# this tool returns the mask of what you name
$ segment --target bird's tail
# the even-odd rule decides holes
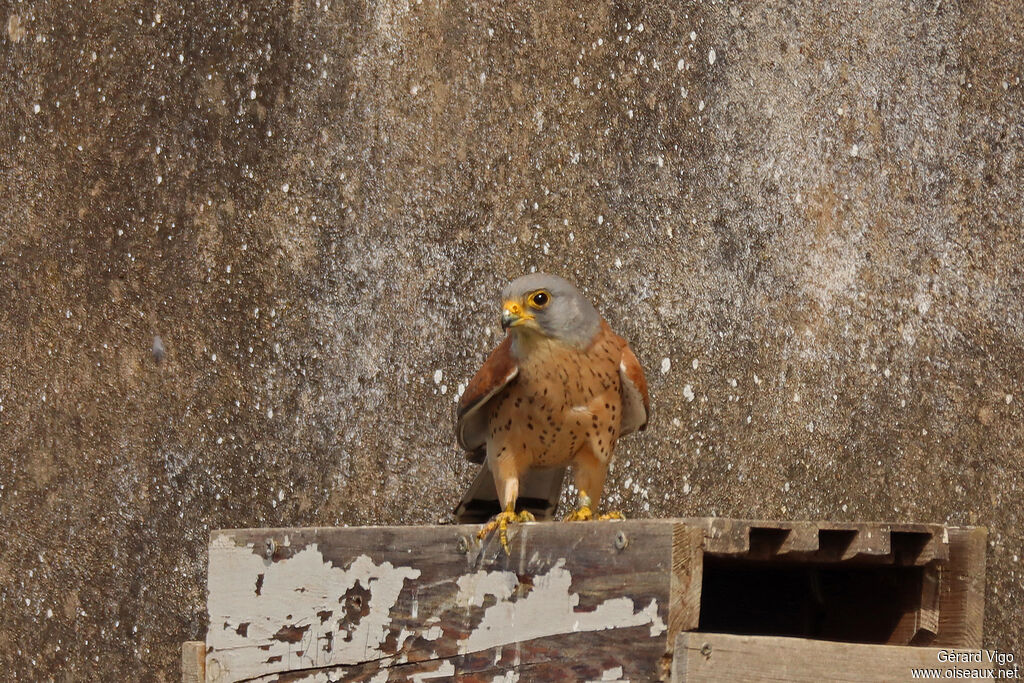
[[[559,500],[566,467],[531,470],[524,474],[520,480],[519,495],[516,505],[516,511],[526,510],[532,513],[538,521],[550,520],[554,517]],[[474,480],[453,512],[457,523],[471,524],[485,522],[501,511],[493,476],[486,461],[482,465]]]

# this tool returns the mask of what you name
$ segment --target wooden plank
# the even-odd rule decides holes
[[[657,680],[646,666],[664,656],[664,644],[661,639],[651,638],[644,626],[603,631],[600,640],[591,643],[586,654],[580,653],[580,637],[576,634],[562,634],[502,645],[472,653],[445,658],[393,663],[383,668],[377,662],[369,662],[356,666],[326,666],[265,675],[246,680],[252,683],[323,683],[361,681],[376,683],[405,683],[409,681],[458,681],[462,683],[492,683],[496,681],[609,681],[613,683]],[[631,652],[632,658],[617,656],[622,652]]]
[[[948,556],[945,526],[932,524],[856,523],[755,520],[720,518],[685,518],[684,523],[704,528],[706,536],[705,552],[713,555],[742,556],[758,560],[782,559],[809,562],[852,562],[872,564],[894,564],[902,566],[923,566],[934,561],[944,561]]]
[[[935,648],[856,644],[794,638],[696,633],[681,633],[677,638],[671,680],[675,683],[693,683],[729,681],[788,683],[819,683],[824,680],[839,683],[887,683],[913,679],[912,669],[927,669],[936,672],[935,678],[943,679],[949,669],[986,671],[995,667],[982,650],[970,651],[967,656],[977,657],[979,661],[961,662],[943,661],[952,651]]]
[[[678,633],[697,629],[699,624],[703,573],[703,554],[704,532],[702,528],[677,523],[673,528],[672,551],[672,573],[670,580],[669,624],[666,645],[666,655],[663,659],[659,673],[663,680],[668,678],[674,644]]]
[[[677,635],[702,624],[701,595],[706,580],[705,553],[720,563],[739,561],[744,572],[790,567],[835,574],[857,568],[860,586],[878,571],[888,587],[886,605],[906,607],[893,632],[894,642],[953,647],[980,647],[984,589],[985,530],[953,529],[932,525],[781,522],[708,518],[565,524],[555,523],[517,525],[510,530],[511,554],[507,556],[493,537],[480,544],[474,526],[227,530],[211,534],[206,678],[211,681],[356,680],[402,680],[457,676],[462,680],[491,680],[508,672],[539,679],[668,679]],[[830,623],[819,615],[817,632],[741,630],[737,632],[822,636]],[[887,619],[890,611],[861,625],[873,628]],[[893,591],[906,584],[906,600]]]
[[[914,585],[907,586],[907,590],[899,597],[903,612],[886,643],[892,645],[931,645],[938,629],[940,568],[938,562],[933,562],[920,570],[920,574],[914,580]]]
[[[206,655],[205,651],[206,647],[204,641],[185,641],[182,645],[181,661],[182,677],[182,683],[205,683],[206,679],[205,674],[205,659]]]
[[[213,532],[210,546],[207,681],[232,681],[335,680],[403,680],[433,676],[488,681],[508,670],[539,679],[616,678],[650,681],[667,662],[669,628],[695,627],[699,607],[701,531],[663,520],[634,520],[618,522],[516,524],[510,531],[510,556],[493,537],[480,544],[475,536],[479,526],[454,526],[241,530]]]
[[[949,560],[940,569],[938,620],[938,631],[932,644],[936,646],[981,648],[983,625],[986,561],[987,529],[982,527],[951,527],[947,529],[949,542]]]

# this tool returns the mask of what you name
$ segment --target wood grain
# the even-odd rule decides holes
[[[696,608],[680,602],[699,598],[699,568],[686,565],[700,553],[680,547],[681,538],[700,545],[702,532],[675,534],[676,524],[659,521],[521,524],[510,530],[511,556],[492,538],[480,545],[475,538],[476,526],[214,531],[210,547],[207,679],[212,682],[248,680],[298,680],[331,672],[332,680],[403,680],[414,674],[458,675],[463,680],[491,680],[500,670],[531,671],[537,676],[623,676],[634,680],[655,677],[669,648],[668,630],[673,609],[691,620]]]
[[[932,644],[938,646],[968,647],[981,648],[983,631],[986,563],[987,529],[980,527],[949,527],[948,532],[950,559],[940,570],[938,632]]]
[[[743,681],[747,683],[818,683],[825,681],[840,683],[890,683],[912,679],[911,668],[938,669],[940,680],[947,669],[994,669],[983,652],[977,652],[982,662],[951,663],[940,661],[941,648],[854,644],[794,638],[695,633],[682,633],[677,637],[672,676],[672,683],[694,683],[730,681]]]
[[[686,518],[680,521],[704,529],[706,537],[705,551],[711,555],[734,556],[741,555],[750,559],[784,559],[797,562],[845,562],[871,564],[893,564],[901,566],[921,566],[949,558],[945,526],[936,524],[905,524],[862,522],[841,523],[813,521],[781,521],[713,518]]]
[[[202,641],[186,641],[182,643],[181,661],[182,677],[182,683],[205,683],[206,680],[205,671],[206,644]]]
[[[699,629],[826,638],[822,632],[707,627],[702,608],[718,603],[723,616],[751,613],[751,602],[722,589],[721,581],[770,573],[809,579],[777,582],[785,590],[812,591],[802,599],[811,607],[806,624],[829,627],[836,615],[872,614],[861,637],[840,639],[954,647],[979,647],[983,612],[985,529],[949,529],[938,525],[846,524],[709,519],[517,524],[510,529],[511,553],[507,556],[496,539],[476,540],[477,525],[454,526],[223,530],[211,534],[209,578],[209,629],[206,646],[206,681],[385,681],[449,679],[490,681],[513,672],[523,680],[668,680],[680,663],[677,636]],[[821,603],[846,581],[861,591],[851,605]],[[795,628],[805,621],[764,619],[757,629],[779,623]],[[772,613],[781,615],[792,602],[784,590]],[[889,624],[889,613],[895,614],[893,633],[873,626]],[[783,637],[784,644],[825,642]],[[853,663],[865,650],[843,650]],[[711,595],[724,596],[726,603],[711,602]]]

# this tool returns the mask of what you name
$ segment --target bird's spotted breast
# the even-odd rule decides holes
[[[621,411],[621,397],[617,365],[618,349],[614,337],[601,339],[588,349],[582,350],[558,344],[543,344],[532,347],[529,355],[519,361],[520,373],[501,400],[492,407],[489,421],[492,444],[489,451],[513,457],[525,467],[543,467],[569,464],[582,447],[589,446],[598,460],[609,461],[618,434]]]

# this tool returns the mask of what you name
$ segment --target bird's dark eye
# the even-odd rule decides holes
[[[540,308],[544,307],[549,301],[549,296],[545,291],[541,291],[532,295],[531,302],[535,307]]]

